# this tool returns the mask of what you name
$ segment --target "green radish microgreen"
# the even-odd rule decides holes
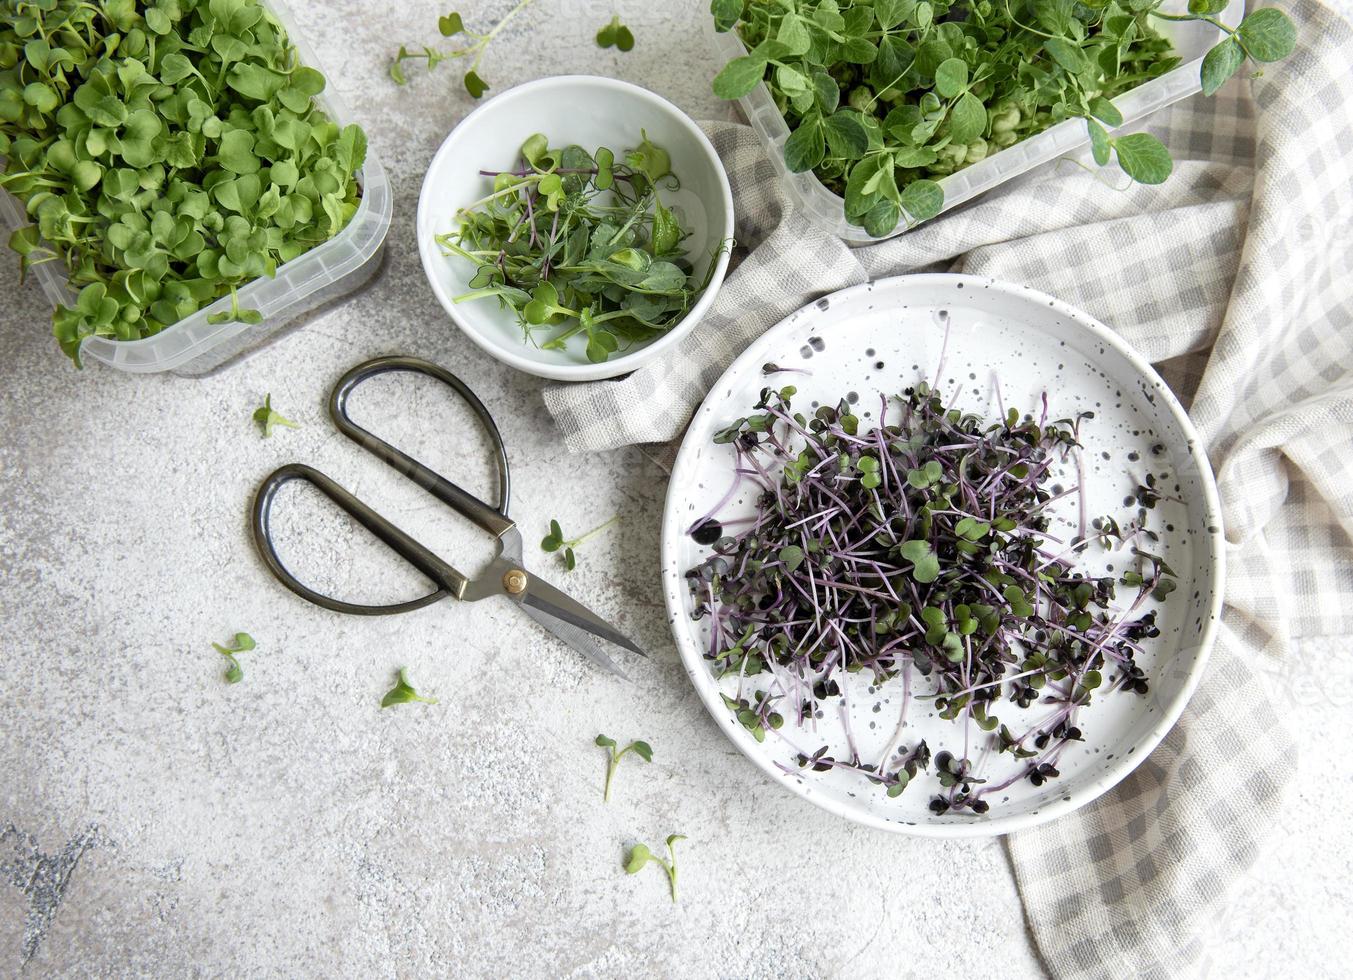
[[[572,539],[566,539],[558,521],[553,519],[550,522],[549,533],[540,541],[542,550],[549,553],[562,552],[562,558],[567,571],[573,571],[576,566],[576,555],[574,549],[590,538],[598,534],[619,520],[618,514],[590,530]]]
[[[256,409],[251,416],[260,426],[264,438],[270,437],[276,427],[281,426],[294,429],[299,428],[297,424],[283,416],[272,408],[269,394],[267,394],[263,405]]]
[[[437,699],[420,695],[407,679],[406,668],[399,668],[396,685],[383,696],[380,707],[383,709],[394,705],[417,702],[432,705],[438,704]]]
[[[624,860],[623,865],[627,874],[635,875],[650,863],[659,865],[667,874],[672,902],[676,902],[678,898],[678,873],[676,856],[674,846],[676,841],[686,839],[685,835],[673,834],[667,837],[665,842],[669,857],[665,859],[653,854],[647,845],[637,842],[629,851]]]
[[[594,744],[607,750],[608,757],[603,796],[604,801],[609,802],[613,777],[618,767],[621,758],[632,752],[647,762],[652,763],[652,747],[646,741],[633,741],[623,749],[619,749],[616,741],[603,734],[598,734],[594,740]]]
[[[596,35],[596,43],[603,49],[615,46],[620,52],[629,52],[634,47],[635,41],[633,34],[628,27],[622,24],[618,15],[612,17],[610,22],[598,31]]]
[[[421,50],[411,51],[402,44],[389,67],[389,75],[399,86],[408,83],[402,63],[409,60],[424,60],[428,71],[434,69],[443,61],[465,58],[471,58],[469,67],[462,77],[463,86],[473,99],[479,99],[490,86],[479,74],[479,69],[489,45],[508,24],[535,0],[520,0],[497,24],[485,33],[477,33],[466,28],[461,14],[454,11],[438,18],[439,33],[446,38],[463,37],[465,42],[461,47],[446,50],[425,46]]]
[[[338,127],[313,101],[326,88],[323,74],[297,62],[297,52],[279,23],[255,0],[213,0],[209,3],[46,0],[10,6],[19,12],[0,20],[0,185],[20,199],[32,223],[9,237],[23,272],[40,260],[60,262],[76,295],[72,305],[56,307],[51,324],[59,345],[78,365],[80,345],[90,336],[129,341],[151,336],[229,294],[230,310],[209,315],[210,322],[261,323],[259,311],[239,308],[236,290],[337,235],[358,208],[366,139],[360,127]]]
[[[225,658],[227,665],[224,676],[226,681],[232,684],[240,682],[243,678],[243,670],[235,655],[253,650],[257,647],[254,639],[247,633],[240,632],[235,634],[230,645],[212,644],[213,648]]]

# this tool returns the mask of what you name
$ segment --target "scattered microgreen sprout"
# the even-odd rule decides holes
[[[458,230],[434,236],[445,255],[466,260],[476,267],[467,292],[452,298],[455,303],[492,298],[516,315],[525,340],[546,349],[563,349],[573,337],[585,342],[587,360],[597,364],[634,344],[657,338],[684,318],[708,285],[716,264],[712,255],[702,278],[696,276],[683,243],[690,233],[682,227],[679,212],[662,201],[661,192],[679,189],[679,179],[671,172],[670,155],[642,132],[640,144],[621,157],[605,146],[592,153],[577,145],[551,149],[544,134],[531,135],[521,146],[519,167],[508,171],[482,170],[493,190],[457,211]],[[715,255],[729,244],[720,242]]]
[[[567,571],[573,571],[576,566],[576,557],[574,549],[590,538],[598,534],[619,520],[619,515],[616,515],[594,528],[572,539],[566,539],[558,521],[551,519],[549,533],[541,540],[541,547],[543,551],[551,553],[562,551],[562,558]]]
[[[895,797],[933,764],[942,792],[931,800],[932,811],[986,813],[990,796],[1025,778],[1037,786],[1058,775],[1057,762],[1068,744],[1082,739],[1077,716],[1097,692],[1147,693],[1150,685],[1137,661],[1144,641],[1159,635],[1155,612],[1143,604],[1164,601],[1176,587],[1175,572],[1149,549],[1158,536],[1145,527],[1148,513],[1163,497],[1148,474],[1126,503],[1138,505],[1135,520],[1086,519],[1069,545],[1049,538],[1049,503],[1082,489],[1048,488],[1050,470],[1081,452],[1081,429],[1095,413],[1050,420],[1046,395],[1037,417],[1011,408],[996,422],[946,406],[929,384],[919,383],[893,401],[881,397],[878,426],[865,432],[849,400],[820,407],[810,416],[792,409],[793,386],[763,389],[753,411],[715,433],[713,442],[733,447],[733,482],[720,503],[689,528],[697,543],[712,545],[713,554],[687,572],[695,620],[709,620],[706,656],[717,678],[735,678],[739,691],[721,695],[734,720],[760,742],[790,719],[811,725],[826,701],[845,707],[845,675],[867,671],[877,684],[902,679],[901,719],[880,759],[862,760],[847,723],[845,758],[830,756],[828,747],[797,756],[801,768],[854,770]],[[915,696],[930,702],[938,716],[961,725],[963,753],[900,744],[914,682],[932,688]],[[1077,566],[1083,549],[1094,542],[1131,555],[1132,568],[1115,577],[1090,575]],[[983,741],[1016,761],[1014,778],[991,786],[975,766]],[[1038,703],[1047,713],[1024,734],[1014,735],[998,714],[1004,702],[1024,709]],[[741,491],[756,501],[755,515],[727,534],[717,512]],[[1118,603],[1118,585],[1130,593]]]
[[[651,862],[659,865],[667,873],[672,902],[676,903],[678,899],[678,871],[674,846],[676,841],[686,839],[685,835],[673,834],[667,837],[665,842],[669,858],[664,859],[653,854],[646,844],[637,843],[631,848],[624,861],[624,868],[627,874],[635,875]]]
[[[282,426],[294,429],[299,428],[297,424],[283,416],[271,407],[270,394],[266,394],[264,405],[254,410],[252,419],[260,425],[263,437],[270,437],[276,427]]]
[[[1173,165],[1166,147],[1151,134],[1109,135],[1125,121],[1112,99],[1176,67],[1181,62],[1152,20],[1204,22],[1227,35],[1202,59],[1202,90],[1210,96],[1246,62],[1278,62],[1293,50],[1296,31],[1287,15],[1274,8],[1253,9],[1234,30],[1217,19],[1230,0],[1190,0],[1186,14],[1160,12],[1160,0],[1101,0],[1084,5],[1066,0],[757,0],[711,0],[716,30],[736,30],[748,52],[728,62],[713,80],[713,93],[728,100],[746,95],[764,81],[791,131],[782,152],[790,172],[813,171],[831,190],[843,196],[846,220],[874,235],[886,235],[904,220],[909,226],[934,216],[943,208],[943,192],[936,180],[1072,117],[1085,120],[1096,162],[1104,166],[1114,155],[1125,175],[1142,184],[1159,184],[1169,176]]]
[[[399,668],[397,682],[393,688],[385,694],[381,702],[382,710],[393,705],[416,702],[432,705],[438,704],[437,699],[420,695],[407,679],[406,668]]]
[[[635,39],[630,29],[621,23],[620,18],[616,14],[611,21],[597,32],[596,39],[598,46],[604,49],[614,46],[621,52],[629,52],[634,47]]]
[[[598,734],[593,743],[607,750],[608,758],[603,797],[607,803],[610,799],[612,780],[621,758],[632,751],[646,762],[652,763],[652,748],[646,741],[633,741],[623,749],[618,749],[616,741],[603,734]]]
[[[366,153],[366,138],[358,126],[339,127],[313,102],[327,84],[321,72],[297,63],[297,52],[283,29],[257,0],[213,0],[209,3],[54,0],[21,4],[10,1],[0,25],[0,185],[20,199],[33,223],[13,233],[9,244],[19,254],[21,273],[37,262],[56,261],[63,267],[76,299],[53,310],[53,331],[61,347],[78,365],[80,344],[92,335],[125,341],[148,337],[230,294],[231,308],[209,316],[211,322],[261,322],[259,311],[240,308],[235,290],[335,236],[357,210],[360,194],[356,178]]]
[[[438,18],[439,33],[446,38],[461,36],[467,41],[462,47],[446,50],[425,46],[419,51],[410,52],[405,45],[401,45],[389,68],[389,75],[399,86],[408,83],[402,63],[408,60],[424,60],[428,71],[433,70],[443,61],[470,57],[472,62],[461,79],[466,90],[474,99],[478,99],[491,87],[479,74],[479,69],[489,45],[508,24],[535,0],[520,0],[495,26],[485,33],[476,33],[466,28],[461,13],[451,12]]]
[[[240,632],[235,634],[230,644],[226,646],[216,643],[212,644],[213,648],[225,658],[227,665],[224,676],[227,682],[233,684],[240,682],[243,678],[243,670],[235,655],[253,650],[257,647],[254,639],[247,633]]]

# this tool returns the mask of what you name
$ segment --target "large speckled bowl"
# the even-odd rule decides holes
[[[1070,812],[1110,789],[1141,763],[1175,723],[1201,676],[1220,610],[1223,574],[1223,542],[1215,483],[1196,433],[1179,403],[1151,367],[1115,334],[1086,314],[1032,289],[966,275],[904,276],[847,289],[802,308],[762,336],[720,378],[693,419],[673,471],[663,522],[662,570],[672,627],[686,670],[718,726],[773,781],[833,813],[882,829],[939,837],[992,836],[1028,827]],[[1133,517],[1124,500],[1150,471],[1168,497],[1150,511],[1150,526],[1161,535],[1154,547],[1178,573],[1178,589],[1156,608],[1161,632],[1138,659],[1151,681],[1148,695],[1104,691],[1077,717],[1086,741],[1070,745],[1057,763],[1062,775],[1038,787],[1025,778],[989,796],[989,812],[932,814],[927,804],[940,788],[933,774],[919,777],[896,799],[854,771],[801,769],[795,758],[827,744],[837,758],[847,758],[843,717],[830,705],[811,731],[796,726],[793,717],[759,743],[739,724],[720,696],[735,691],[737,679],[716,680],[704,655],[708,642],[707,623],[694,621],[685,572],[711,553],[689,535],[693,524],[716,505],[731,485],[732,449],[712,443],[714,432],[750,411],[764,385],[795,384],[799,410],[853,396],[863,426],[873,427],[880,411],[879,397],[934,377],[948,333],[939,385],[949,404],[997,417],[998,405],[1036,411],[1045,392],[1053,419],[1092,409],[1096,417],[1082,428],[1088,513]],[[903,687],[897,679],[877,685],[862,671],[847,686],[849,723],[864,762],[876,762],[898,728]],[[964,735],[960,723],[938,719],[928,701],[912,699],[900,740],[907,746],[924,737],[933,752],[946,748],[962,756]],[[1018,773],[1016,763],[973,726],[970,757],[993,786]],[[1129,553],[1086,548],[1085,568],[1097,574],[1120,574],[1130,566]],[[1074,493],[1054,505],[1051,533],[1068,540],[1079,527],[1079,506]],[[1045,706],[1022,710],[1003,700],[995,713],[1017,733],[1048,714]],[[719,512],[726,517],[753,512],[751,489],[734,496]],[[1052,479],[1074,487],[1078,477],[1070,464]],[[767,363],[808,372],[765,374]],[[766,687],[769,674],[748,687]]]

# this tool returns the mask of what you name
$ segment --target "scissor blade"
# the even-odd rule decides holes
[[[541,626],[571,647],[598,665],[625,680],[629,680],[628,676],[603,652],[592,643],[587,634],[577,627],[529,605],[523,605],[523,610]]]
[[[625,636],[582,604],[535,575],[531,575],[522,601],[525,605],[537,608],[560,620],[614,643],[634,653],[645,656],[644,652]]]

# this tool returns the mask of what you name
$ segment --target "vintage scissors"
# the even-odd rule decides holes
[[[591,640],[594,635],[642,656],[643,651],[594,612],[523,567],[521,533],[508,514],[510,479],[507,453],[495,423],[481,400],[454,374],[426,360],[392,355],[362,363],[341,377],[330,394],[329,411],[336,428],[497,539],[497,556],[481,577],[471,580],[326,475],[298,462],[280,467],[265,479],[255,495],[252,517],[254,540],[267,567],[290,591],[326,609],[358,615],[379,615],[410,612],[449,596],[469,602],[504,595],[548,631],[591,660],[623,678],[625,673]],[[279,488],[296,479],[312,484],[438,586],[436,590],[419,598],[386,605],[355,604],[319,593],[298,580],[280,560],[270,533],[270,512]],[[387,373],[415,373],[433,377],[451,388],[475,413],[493,443],[499,490],[497,507],[489,505],[355,423],[346,412],[349,395],[365,380]]]

